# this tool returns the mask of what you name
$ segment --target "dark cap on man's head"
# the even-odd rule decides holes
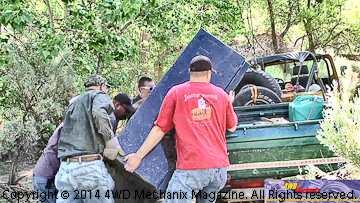
[[[131,103],[132,103],[132,102],[129,96],[126,94],[118,93],[120,94],[118,94],[114,97],[114,101],[115,100],[121,104],[129,111],[132,113],[135,112],[135,108],[133,107]]]
[[[190,63],[190,71],[192,72],[205,71],[210,70],[215,73],[216,73],[216,70],[213,69],[213,66],[211,60],[206,56],[202,55],[198,55],[193,58]]]
[[[102,86],[100,85],[104,84],[108,87],[111,87],[111,85],[107,83],[109,82],[102,76],[97,74],[93,74],[89,76],[88,76],[84,84],[85,87],[96,86]]]

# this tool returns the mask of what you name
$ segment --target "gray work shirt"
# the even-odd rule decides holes
[[[103,154],[104,147],[106,142],[111,139],[114,135],[110,121],[109,115],[114,111],[114,107],[110,97],[106,92],[90,89],[89,89],[75,100],[67,109],[64,120],[64,125],[59,137],[58,148],[58,157],[61,159],[78,156],[94,154]]]

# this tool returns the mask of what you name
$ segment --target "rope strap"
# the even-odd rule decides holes
[[[253,100],[254,105],[256,105],[258,95],[257,90],[257,86],[255,85],[253,86],[251,86],[251,92]]]

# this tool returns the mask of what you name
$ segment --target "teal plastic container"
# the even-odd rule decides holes
[[[313,95],[301,95],[303,96],[298,96],[293,102],[289,104],[289,120],[292,121],[301,121],[310,120],[321,119],[323,118],[322,111],[324,107],[324,101],[321,97]]]

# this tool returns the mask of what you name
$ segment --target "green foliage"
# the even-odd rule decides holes
[[[354,72],[360,73],[360,67],[358,65],[354,64],[352,64],[351,67],[353,69],[353,73]]]
[[[4,125],[4,131],[0,131],[0,152],[2,155],[13,154],[18,153],[19,147],[20,145],[22,150],[27,151],[25,152],[34,152],[35,147],[36,143],[39,139],[35,125],[35,120],[28,121],[25,123],[15,120],[6,121]],[[29,153],[29,156],[33,155],[30,153]]]
[[[69,58],[67,53],[61,53],[62,57],[57,57],[45,63],[38,57],[28,53],[26,50],[16,47],[8,47],[9,53],[12,57],[12,61],[4,66],[4,74],[1,78],[2,83],[0,93],[0,111],[1,119],[4,119],[4,130],[0,130],[0,150],[1,154],[0,158],[10,158],[13,163],[13,167],[12,171],[16,171],[17,162],[19,157],[25,159],[37,157],[39,151],[38,147],[43,148],[48,138],[53,132],[62,119],[63,114],[69,99],[78,93],[76,86],[78,78],[71,68],[71,64],[66,63],[64,58]],[[13,174],[8,182],[12,183],[15,179]]]
[[[308,35],[308,41],[310,50],[318,48],[326,49],[332,47],[331,41],[342,31],[341,27],[344,23],[341,18],[341,12],[343,9],[344,4],[347,0],[326,0],[322,1],[309,2],[299,1],[299,20],[304,23],[305,30]]]
[[[354,95],[356,88],[359,84],[359,80],[356,73],[355,74],[350,67],[346,72],[345,77],[340,79],[340,91],[334,88],[333,92],[329,92],[328,107],[324,112],[325,119],[321,124],[322,130],[319,130],[317,138],[321,141],[321,143],[327,146],[339,156],[343,157],[359,169],[360,165],[360,141],[359,137],[360,133],[360,127],[359,123],[360,117],[360,100],[358,94]],[[335,81],[333,86],[337,87],[337,83]]]
[[[79,92],[76,87],[78,78],[71,69],[70,65],[63,59],[68,57],[66,53],[64,57],[57,57],[46,63],[38,59],[34,61],[35,56],[30,55],[25,51],[15,47],[11,52],[13,59],[10,63],[5,66],[6,75],[2,77],[3,83],[0,94],[1,102],[1,106],[5,109],[17,109],[18,113],[12,115],[8,112],[4,112],[3,117],[7,120],[16,120],[25,122],[33,119],[38,122],[36,126],[43,136],[47,137],[51,131],[60,121],[65,108],[68,104],[68,100]],[[55,126],[49,128],[47,122]]]
[[[27,7],[23,7],[20,3],[10,4],[6,4],[6,3],[1,6],[0,5],[0,10],[4,11],[1,13],[0,18],[0,23],[6,26],[9,24],[16,30],[18,31],[22,31],[22,30],[26,25],[31,23],[31,17],[32,13]]]
[[[296,0],[262,0],[258,1],[249,1],[247,11],[248,23],[248,29],[254,32],[255,36],[248,35],[246,38],[256,38],[251,45],[266,52],[262,55],[269,55],[275,53],[281,53],[296,50],[300,51],[307,50],[314,52],[327,52],[331,48],[336,55],[359,53],[360,25],[359,21],[360,11],[360,4],[355,0],[310,0],[306,1]],[[249,22],[254,21],[254,24]]]

